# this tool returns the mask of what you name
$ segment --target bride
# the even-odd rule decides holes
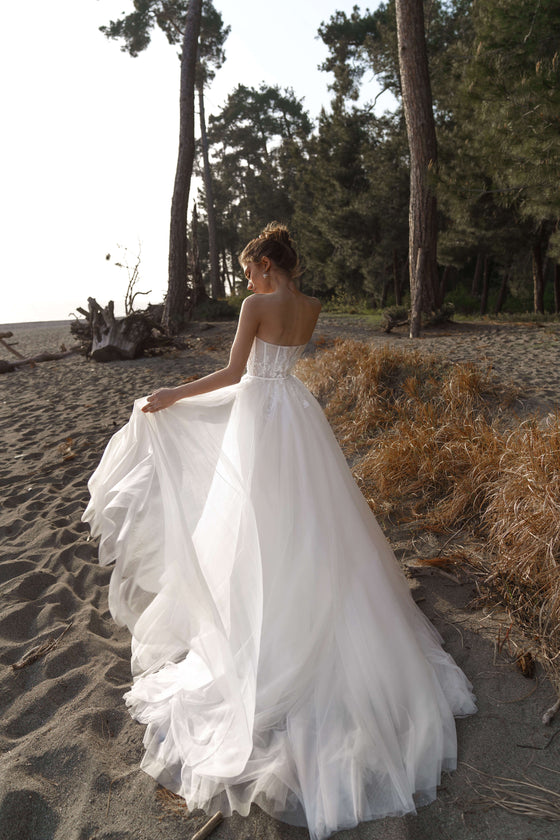
[[[415,605],[389,545],[355,483],[318,403],[291,371],[313,333],[321,304],[297,289],[298,259],[287,229],[273,222],[245,248],[240,258],[252,295],[244,301],[228,366],[206,377],[174,388],[163,388],[136,402],[129,423],[112,438],[89,484],[91,500],[83,516],[100,540],[100,563],[114,562],[108,601],[115,620],[131,629],[133,686],[124,696],[133,718],[146,725],[142,768],[164,786],[184,797],[188,807],[246,815],[253,802],[281,821],[308,827],[312,840],[318,840],[368,819],[407,813],[434,799],[442,771],[456,768],[455,717],[476,711],[469,681],[441,646],[439,635]]]

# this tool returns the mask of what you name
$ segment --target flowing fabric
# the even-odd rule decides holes
[[[238,384],[178,402],[162,412],[143,414],[143,400],[136,401],[130,422],[112,438],[89,484],[91,500],[83,517],[100,538],[100,563],[116,562],[110,583],[109,604],[114,619],[131,630],[134,684],[124,697],[133,717],[146,725],[142,768],[164,786],[184,797],[188,807],[246,815],[252,802],[286,823],[307,826],[313,840],[371,818],[404,814],[435,798],[441,771],[456,768],[455,716],[470,714],[476,709],[469,681],[441,646],[439,635],[415,605],[391,549],[355,483],[319,404],[291,371],[305,347],[272,345],[255,337],[245,375]]]

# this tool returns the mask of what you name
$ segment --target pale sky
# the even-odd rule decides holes
[[[1,272],[0,323],[64,319],[91,295],[104,305],[111,297],[120,313],[128,281],[125,271],[114,266],[121,245],[133,262],[141,242],[142,257],[138,289],[153,291],[144,301],[161,302],[167,285],[167,254],[170,206],[178,141],[179,63],[176,50],[156,31],[149,48],[136,59],[120,51],[120,42],[107,40],[98,27],[132,10],[132,0],[28,0],[4,5],[0,38],[1,105],[3,129],[0,135],[0,188]],[[214,0],[231,32],[225,45],[226,59],[206,97],[207,115],[220,109],[230,91],[240,82],[252,87],[264,82],[292,88],[314,118],[330,102],[329,75],[317,69],[327,52],[316,36],[319,25],[338,9],[350,13],[356,0],[284,0],[281,5],[254,0]],[[380,89],[371,75],[363,87],[363,98],[371,100]],[[362,10],[378,6],[377,0],[359,5]]]

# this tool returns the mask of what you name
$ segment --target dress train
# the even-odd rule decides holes
[[[112,438],[90,483],[91,500],[84,517],[100,540],[100,563],[115,562],[108,602],[115,620],[131,629],[134,684],[124,697],[133,717],[146,725],[143,769],[165,786],[184,797],[189,808],[247,815],[252,801],[283,822],[307,826],[313,840],[373,818],[407,813],[434,799],[442,771],[456,768],[455,717],[476,711],[470,683],[441,645],[440,636],[414,603],[390,547],[354,481],[320,406],[291,370],[305,348],[272,345],[255,338],[244,378],[236,385],[180,401],[158,414],[142,414],[143,399],[136,402],[129,423]]]

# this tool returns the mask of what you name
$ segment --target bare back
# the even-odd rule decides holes
[[[320,301],[293,289],[280,289],[273,293],[266,295],[259,295],[260,311],[259,325],[256,334],[258,338],[269,343],[279,345],[302,345],[307,343],[311,337],[321,309]]]

